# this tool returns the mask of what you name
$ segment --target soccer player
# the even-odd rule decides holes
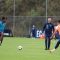
[[[47,23],[44,25],[43,30],[45,33],[45,50],[49,50],[50,48],[51,41],[52,31],[54,32],[54,25],[51,23],[52,19],[50,18],[48,18]]]
[[[4,31],[6,24],[6,20],[7,18],[6,17],[2,17],[2,19],[0,21],[0,47],[3,41],[3,37]]]
[[[56,44],[54,49],[50,50],[50,52],[52,52],[56,50],[59,46],[60,42],[60,20],[59,20],[56,28],[55,31],[52,36],[53,37],[57,31],[57,36],[58,42]]]
[[[32,27],[31,34],[32,32],[32,37],[36,37],[36,28],[34,24]]]

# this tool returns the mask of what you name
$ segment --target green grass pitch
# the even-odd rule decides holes
[[[44,40],[40,39],[35,38],[37,39],[33,38],[26,38],[12,37],[5,37],[3,43],[1,47],[0,45],[0,60],[60,60],[60,46],[55,52],[51,53],[48,51],[43,50],[45,49],[44,46]],[[56,41],[53,40],[51,44],[51,50],[53,48],[56,42]],[[22,50],[18,50],[18,48],[16,48],[20,45],[24,48]]]

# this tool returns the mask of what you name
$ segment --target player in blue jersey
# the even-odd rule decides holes
[[[3,39],[3,35],[6,24],[6,17],[2,17],[2,19],[0,21],[0,46],[1,46]]]
[[[49,50],[50,48],[51,40],[52,32],[54,32],[54,26],[51,22],[52,19],[50,18],[48,18],[47,23],[44,25],[43,30],[45,33],[45,50]]]

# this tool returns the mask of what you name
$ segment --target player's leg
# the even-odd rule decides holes
[[[0,46],[1,44],[1,31],[0,33]]]
[[[0,40],[0,46],[2,44],[3,40],[3,33],[1,33]]]
[[[56,44],[54,49],[50,50],[50,52],[53,52],[54,51],[59,47],[60,43],[60,35],[58,35],[58,42]]]
[[[48,41],[48,51],[50,48],[51,41],[49,36]]]
[[[54,51],[59,47],[60,41],[58,41],[54,49],[50,50],[50,52],[53,52]]]
[[[1,37],[1,45],[3,41],[3,34]]]
[[[46,36],[45,41],[45,50],[47,50],[47,41],[48,41]]]
[[[34,37],[34,32],[32,32],[32,37]]]
[[[56,50],[59,46],[60,42],[60,41],[58,41],[55,47]]]
[[[1,45],[1,36],[0,38],[0,47]]]

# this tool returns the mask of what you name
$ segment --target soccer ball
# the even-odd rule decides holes
[[[22,50],[23,47],[22,46],[18,46],[18,50]]]

